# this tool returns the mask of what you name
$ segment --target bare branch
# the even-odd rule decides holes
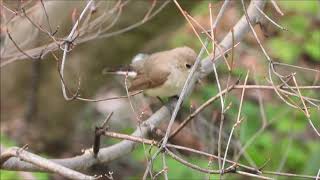
[[[238,112],[237,119],[231,130],[228,140],[227,145],[224,156],[224,159],[222,163],[222,169],[224,169],[225,161],[226,157],[228,153],[228,149],[231,139],[232,136],[235,128],[242,122],[242,118],[240,118],[240,113],[241,115],[243,101],[245,90],[245,88],[243,88],[241,96],[239,109]],[[249,72],[248,70],[245,80],[244,85],[248,84],[247,83],[248,78],[249,74]]]
[[[198,114],[202,111],[208,106],[217,100],[220,96],[225,94],[226,93],[230,91],[235,87],[238,82],[237,82],[233,85],[232,85],[226,89],[220,92],[216,95],[208,100],[204,103],[191,114],[184,120],[180,123],[180,124],[171,134],[169,138],[170,139],[177,135],[181,130],[183,128]]]
[[[7,160],[9,159],[9,161],[13,158],[11,157],[16,157],[18,162],[24,162],[33,164],[41,170],[44,170],[59,174],[60,175],[67,178],[71,179],[75,179],[92,180],[97,179],[97,177],[91,176],[86,175],[73,170],[65,167],[59,164],[46,159],[39,156],[26,151],[21,148],[13,147],[7,150],[1,154],[0,158],[1,160],[1,167],[2,169],[4,165],[5,166]]]
[[[287,29],[283,27],[274,21],[263,12],[260,8],[256,6],[256,7],[261,14],[263,14],[263,16],[267,19],[273,24],[282,30],[288,31],[287,30]]]

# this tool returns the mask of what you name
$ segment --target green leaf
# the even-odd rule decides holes
[[[185,42],[189,41],[189,36],[185,33],[180,33],[178,34],[173,38],[170,40],[170,44],[173,48],[174,47],[180,44],[187,43]]]
[[[207,85],[201,89],[201,91],[202,99],[206,101],[207,100],[212,97],[218,93],[218,89],[216,85],[210,84]]]
[[[294,15],[286,17],[283,21],[283,26],[287,28],[289,32],[284,32],[288,34],[286,35],[290,37],[296,36],[299,38],[304,38],[306,34],[305,34],[309,24],[310,24],[309,22],[310,20],[309,19],[304,17],[301,15]]]
[[[21,178],[16,171],[12,171],[0,170],[0,179],[3,180],[16,180],[21,179]],[[49,177],[48,173],[38,172],[33,172],[32,174],[35,178],[37,180],[48,180],[49,178]]]
[[[299,1],[278,1],[279,3],[280,8],[283,8],[283,12],[288,11],[295,11],[299,13],[307,13],[312,15],[316,15],[319,10],[319,3],[315,0],[301,0]]]
[[[262,133],[258,139],[258,140],[257,144],[263,147],[263,149],[272,149],[273,145],[273,138],[271,133],[269,132],[264,132],[266,133]]]
[[[49,177],[48,173],[38,172],[34,172],[36,173],[32,173],[36,178],[38,180],[48,180],[49,178]]]
[[[319,61],[320,61],[320,31],[313,31],[312,33],[311,31],[311,36],[309,36],[309,38],[306,43],[304,47],[304,48],[308,55],[310,55],[314,60]]]
[[[13,171],[0,170],[0,179],[3,180],[10,180],[19,179],[18,173]]]
[[[286,63],[293,64],[297,59],[301,52],[301,47],[300,49],[299,44],[293,43],[283,39],[279,38],[275,38],[268,41],[268,46],[271,50],[272,54],[278,58],[282,61]]]
[[[17,145],[14,141],[10,139],[5,135],[1,133],[0,136],[1,144],[6,147],[8,147],[17,146]]]
[[[202,2],[198,2],[199,4],[194,8],[192,10],[191,14],[194,15],[200,16],[203,15],[208,15],[209,13],[209,11],[208,2],[204,1]]]
[[[166,164],[168,168],[168,177],[170,177],[170,179],[185,179],[185,177],[188,177],[188,179],[203,179],[204,175],[204,174],[195,170],[189,170],[191,169],[173,159],[169,156],[166,156]],[[193,157],[186,157],[185,155],[183,158],[181,154],[177,156],[181,157],[191,163],[197,165],[201,167],[206,168],[208,167],[208,160],[204,159],[201,159],[201,158],[197,156]],[[145,157],[145,153],[143,147],[143,145],[139,145],[132,153],[132,158],[136,161],[141,162],[146,160]],[[163,167],[162,155],[159,155],[153,163],[153,170],[157,172],[161,171]],[[155,153],[158,149],[156,147],[152,147],[152,148],[149,154],[150,145],[146,145],[145,147],[147,154],[147,155],[151,155]],[[160,179],[164,179],[161,176],[160,177]]]
[[[289,167],[296,170],[296,171],[300,171],[303,167],[303,166],[307,160],[307,158],[309,154],[310,153],[306,151],[301,144],[293,143],[292,144],[289,148],[287,163],[288,167]],[[283,147],[283,152],[285,151],[287,147]]]
[[[320,158],[319,154],[320,150],[320,144],[316,142],[317,140],[310,142],[311,147],[312,146],[310,151],[311,151],[307,161],[305,162],[308,162],[304,168],[304,173],[302,174],[311,174],[318,171],[320,163]]]
[[[190,168],[185,166],[168,156],[166,156],[166,164],[168,168],[168,176],[172,179],[185,179],[186,176],[190,179],[203,179],[204,174],[194,170],[190,170]],[[140,145],[132,152],[132,156],[134,160],[141,162],[141,161],[145,161],[145,153],[142,145]],[[208,161],[197,157],[192,158],[188,157],[183,157],[184,159],[193,164],[206,168],[207,166]],[[153,170],[157,172],[161,171],[163,167],[163,163],[161,155],[159,155],[153,163]],[[150,152],[151,155],[155,153],[157,150],[156,146],[155,148],[154,146]],[[149,156],[149,150],[150,146],[147,145],[146,148],[147,153]]]

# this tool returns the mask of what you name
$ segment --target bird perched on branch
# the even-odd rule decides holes
[[[188,47],[180,47],[171,50],[163,51],[152,54],[151,55],[139,54],[133,59],[131,64],[127,66],[123,66],[119,68],[113,69],[104,69],[103,74],[114,74],[127,76],[129,81],[128,88],[129,91],[133,91],[144,90],[144,93],[150,96],[159,97],[167,97],[179,95],[182,89],[190,71],[195,62],[197,55],[194,50]]]

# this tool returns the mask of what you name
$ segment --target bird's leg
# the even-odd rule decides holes
[[[160,100],[158,101],[161,101],[162,105],[167,107],[167,108],[170,112],[170,114],[172,114],[174,109],[174,105],[173,107],[172,104],[168,103],[172,100],[176,100],[176,102],[179,98],[179,96],[178,95],[172,96],[168,97],[168,100],[166,104],[159,96],[156,97]]]
[[[177,95],[173,95],[175,96],[171,96],[168,98],[169,100],[172,99],[178,100],[179,98],[179,96]],[[165,103],[163,99],[162,99],[158,96],[155,97],[163,104],[161,105],[165,105]]]
[[[179,96],[178,95],[174,95],[174,96],[169,97],[169,99],[174,99],[178,100],[179,98]]]
[[[155,97],[163,104],[161,105],[165,105],[164,101],[158,96]]]
[[[165,101],[158,96],[156,96],[159,101],[161,102],[162,106],[166,106],[167,108],[170,112],[171,115],[173,112],[173,108],[169,105],[165,103]],[[176,96],[173,96],[168,98],[170,102],[170,98],[171,99]]]

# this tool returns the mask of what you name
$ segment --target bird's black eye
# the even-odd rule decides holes
[[[185,64],[186,68],[190,69],[192,66],[191,64]]]

